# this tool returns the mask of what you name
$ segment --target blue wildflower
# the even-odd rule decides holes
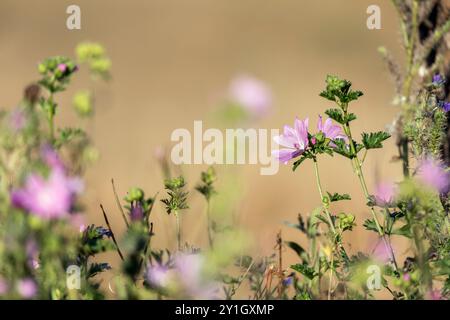
[[[441,86],[445,83],[445,79],[439,74],[435,74],[433,77],[432,82],[433,85],[437,86]]]
[[[450,110],[450,102],[441,101],[440,100],[439,105],[445,112],[449,112]]]

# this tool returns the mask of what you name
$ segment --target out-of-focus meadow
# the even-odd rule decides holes
[[[302,118],[309,116],[314,126],[317,115],[331,106],[318,96],[328,72],[354,81],[354,87],[363,91],[366,95],[353,107],[360,120],[355,123],[354,132],[384,130],[394,117],[396,109],[391,103],[394,93],[392,84],[376,49],[382,45],[391,48],[395,55],[400,50],[397,20],[390,1],[355,0],[209,1],[205,0],[183,1],[179,0],[77,1],[82,13],[82,30],[70,31],[66,29],[66,9],[73,1],[40,0],[1,0],[0,7],[0,105],[11,109],[19,102],[24,86],[37,78],[36,65],[45,57],[55,55],[73,56],[76,43],[89,40],[103,44],[113,62],[111,82],[96,84],[96,109],[94,118],[80,125],[85,126],[92,136],[100,154],[99,160],[87,171],[85,200],[89,220],[94,223],[104,223],[98,206],[102,202],[112,218],[112,226],[118,234],[124,227],[115,203],[110,181],[114,177],[119,194],[124,194],[131,186],[140,186],[150,195],[163,190],[162,174],[155,158],[155,151],[159,146],[171,147],[170,136],[175,128],[193,129],[193,120],[204,120],[204,126],[213,125],[212,114],[220,105],[232,78],[242,73],[251,74],[267,83],[273,91],[274,101],[270,115],[255,125],[260,128],[280,128],[285,124],[292,125],[295,116]],[[283,226],[283,221],[295,221],[297,213],[306,213],[320,205],[310,162],[293,173],[290,166],[281,166],[278,175],[260,176],[259,165],[236,166],[230,169],[239,177],[236,181],[236,197],[229,198],[235,221],[249,231],[254,238],[254,253],[270,254],[275,243],[276,233],[282,228],[284,239],[293,239],[300,235]],[[352,249],[371,250],[374,244],[368,233],[360,227],[369,214],[350,164],[343,158],[323,157],[321,175],[327,190],[353,194],[351,205],[341,204],[354,209],[358,228],[343,240]],[[195,245],[205,245],[207,241],[204,213],[204,200],[194,189],[205,166],[191,165],[182,167],[190,190],[190,209],[184,213],[184,238]],[[370,153],[365,167],[369,187],[383,179],[394,180],[401,177],[401,164],[389,161],[397,152],[392,138],[384,148]],[[158,203],[152,215],[155,223],[155,246],[175,245],[174,228],[162,205]],[[71,106],[71,95],[82,86],[88,75],[80,71],[67,93],[61,95],[57,121],[61,124],[79,121]],[[382,30],[369,31],[366,26],[367,6],[377,3],[382,9]],[[220,185],[230,168],[216,166]]]

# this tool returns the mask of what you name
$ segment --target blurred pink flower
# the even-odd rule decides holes
[[[429,157],[422,160],[419,164],[417,172],[417,177],[421,182],[434,189],[440,193],[445,193],[449,191],[450,183],[450,173],[446,172],[446,168],[443,163],[430,157]]]
[[[21,130],[26,126],[27,122],[27,117],[25,112],[21,107],[17,107],[10,113],[9,118],[9,125],[13,131],[17,132]]]
[[[284,132],[282,135],[274,137],[274,141],[285,148],[277,150],[273,150],[272,153],[279,161],[285,164],[290,160],[299,156],[303,153],[308,146],[309,143],[308,138],[308,124],[309,120],[308,118],[303,121],[296,119],[295,122],[294,129],[286,125],[284,127]]]
[[[385,264],[389,262],[391,259],[391,255],[390,250],[386,244],[381,240],[379,240],[373,250],[372,254],[375,261]]]
[[[65,167],[58,153],[49,145],[44,145],[41,149],[41,156],[48,167],[55,169],[60,169],[64,171]]]
[[[395,200],[398,188],[397,187],[394,183],[387,182],[383,182],[378,184],[375,191],[375,200],[377,205],[382,206],[382,207],[391,205]]]
[[[86,220],[83,214],[81,213],[74,213],[70,215],[69,220],[70,224],[81,233],[86,229]]]
[[[8,292],[9,288],[8,284],[6,280],[4,278],[0,277],[0,296],[3,295],[4,295]]]
[[[150,285],[154,287],[161,288],[168,286],[171,278],[171,273],[170,273],[168,268],[164,266],[157,264],[158,265],[151,266],[148,268],[147,273],[147,279]]]
[[[257,118],[265,116],[268,112],[272,104],[272,93],[266,84],[256,78],[246,75],[240,75],[234,79],[230,85],[229,92],[229,99],[233,102],[238,104],[248,112],[252,116]]]
[[[63,170],[57,169],[53,169],[46,180],[40,175],[34,173],[28,176],[26,180],[25,185],[22,189],[13,190],[11,194],[11,201],[14,206],[28,211],[33,214],[45,219],[52,219],[66,216],[69,212],[75,199],[75,195],[81,192],[82,188],[82,183],[80,179],[67,177]]]
[[[441,290],[431,290],[427,293],[427,297],[425,297],[429,300],[443,300],[443,297],[440,291]]]
[[[177,271],[178,277],[184,289],[189,296],[198,299],[212,299],[216,298],[220,288],[217,284],[208,280],[204,275],[205,260],[203,256],[199,254],[186,254],[180,253],[175,258],[174,266]]]
[[[32,239],[31,239],[27,241],[26,246],[26,251],[28,263],[29,268],[34,269],[38,269],[39,267],[39,255],[37,243]]]
[[[68,68],[66,64],[62,63],[60,64],[58,64],[57,69],[63,73],[65,73],[67,69]]]
[[[173,264],[170,268],[165,266],[159,265],[150,266],[147,272],[147,280],[149,284],[157,288],[163,289],[166,288],[176,288],[179,295],[195,299],[212,299],[217,298],[220,288],[215,282],[210,281],[204,274],[204,257],[199,254],[194,254],[178,253],[173,260]]]
[[[38,289],[36,284],[34,280],[30,278],[25,278],[21,280],[20,280],[17,285],[17,290],[20,295],[24,298],[26,299],[30,299],[34,297],[37,293]]]

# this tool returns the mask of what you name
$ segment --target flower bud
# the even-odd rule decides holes
[[[136,187],[132,187],[125,198],[125,200],[129,202],[138,201],[142,200],[144,197],[144,193],[142,189]]]

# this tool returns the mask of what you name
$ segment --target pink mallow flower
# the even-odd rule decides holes
[[[249,75],[240,75],[231,82],[229,90],[229,99],[233,102],[238,104],[251,115],[257,118],[265,116],[268,112],[272,104],[272,93],[265,83]]]
[[[382,182],[384,183],[380,183],[376,186],[375,193],[375,201],[377,205],[383,207],[388,206],[393,203],[396,197],[398,189],[397,187],[398,186],[393,183],[387,182]]]
[[[385,241],[378,241],[374,249],[373,248],[372,256],[376,262],[387,264],[391,259],[391,253],[389,248],[386,243],[383,242]]]
[[[295,120],[294,129],[286,125],[284,127],[284,131],[282,135],[274,137],[274,141],[285,148],[277,150],[273,150],[272,153],[279,161],[285,164],[290,160],[299,156],[305,151],[309,144],[308,137],[308,125],[309,119],[302,120],[297,119]]]
[[[332,119],[330,118],[326,119],[324,124],[323,121],[322,116],[319,115],[319,117],[317,125],[317,129],[320,133],[321,131],[325,137],[326,138],[333,140],[338,139],[347,140],[347,138],[343,132],[342,131],[341,127],[338,125],[333,124]]]
[[[430,157],[429,157],[422,160],[419,164],[417,172],[417,177],[421,182],[430,187],[434,189],[440,193],[445,193],[449,191],[450,183],[450,172],[446,171],[446,169],[442,162],[436,160]]]
[[[45,219],[52,219],[64,217],[69,213],[72,207],[76,194],[81,192],[82,188],[82,183],[80,179],[68,177],[63,170],[57,168],[53,168],[50,174],[46,179],[40,175],[34,173],[28,176],[26,180],[25,185],[22,189],[13,190],[11,194],[11,201],[14,206],[28,211],[33,214]]]
[[[17,290],[20,295],[24,298],[26,299],[30,299],[34,297],[37,293],[38,290],[36,282],[33,279],[29,278],[25,278],[21,280],[20,280],[17,285]]]

